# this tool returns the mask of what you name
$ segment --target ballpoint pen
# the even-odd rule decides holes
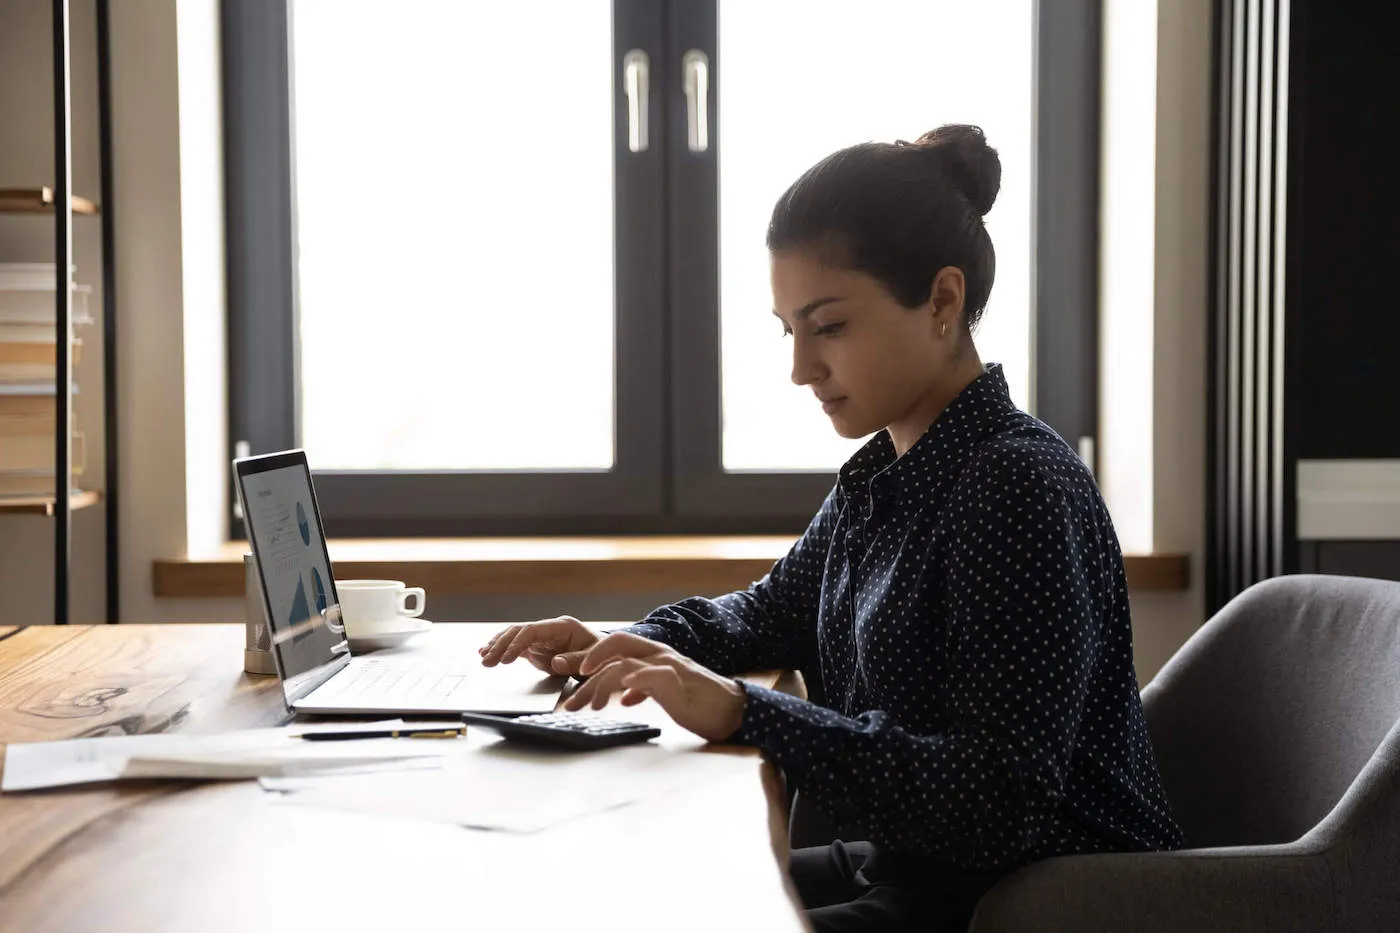
[[[404,728],[368,731],[334,732],[327,731],[302,733],[299,738],[312,741],[329,741],[371,738],[454,738],[465,734],[465,726],[442,726],[422,729]]]

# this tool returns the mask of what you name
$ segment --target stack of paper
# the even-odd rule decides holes
[[[402,727],[402,719],[358,725],[297,726],[202,735],[177,734],[112,737],[7,745],[1,791],[18,791],[124,779],[167,778],[216,780],[393,769],[438,767],[446,757],[464,750],[465,740],[380,738],[315,743],[298,738],[302,733],[322,729],[341,731]]]

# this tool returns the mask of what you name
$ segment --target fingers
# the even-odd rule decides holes
[[[635,689],[626,689],[620,699],[621,705],[625,707],[635,706],[649,698],[646,693]]]
[[[680,672],[685,663],[684,659],[664,651],[644,657],[619,657],[608,662],[594,672],[564,703],[564,710],[577,711],[587,706],[597,710],[604,708],[616,692],[632,686],[632,679],[644,673],[646,677],[639,682],[640,687],[626,690],[621,699],[623,706],[635,705],[662,689],[667,697],[681,697],[683,690]],[[658,680],[650,672],[661,671],[665,676]]]
[[[536,645],[529,646],[522,656],[538,670],[548,673],[553,673],[551,663],[556,656],[552,648]]]
[[[596,699],[601,697],[605,704],[611,693],[611,689],[605,690],[601,689],[605,682],[618,679],[605,670],[598,672],[583,683],[564,701],[563,708],[567,711],[577,711],[593,705]]]
[[[534,622],[522,626],[501,653],[501,664],[509,664],[532,647],[546,650],[552,648],[554,622]]]
[[[618,658],[598,669],[590,678],[571,694],[564,704],[564,709],[568,711],[577,711],[587,707],[598,710],[606,706],[620,686],[621,680],[634,671],[648,666],[648,661],[638,658]]]
[[[525,626],[521,625],[512,625],[497,633],[487,644],[479,650],[482,657],[482,661],[485,666],[494,666],[501,661],[506,649]]]
[[[554,654],[548,663],[548,669],[553,673],[565,675],[574,675],[580,673],[580,665],[588,650],[581,650]]]
[[[478,650],[485,666],[493,666],[498,663],[511,663],[523,655],[540,670],[550,670],[550,659],[563,649],[577,646],[579,636],[593,637],[575,618],[564,616],[551,619],[510,626],[500,632],[484,647]]]
[[[627,691],[623,699],[623,705],[635,705],[640,699],[627,703],[627,696],[638,694],[643,698],[650,696],[654,698],[664,707],[670,710],[672,704],[681,699],[684,688],[679,671],[672,665],[651,665],[636,669],[624,675],[619,682]]]
[[[584,676],[591,676],[599,669],[612,660],[619,657],[643,657],[653,655],[666,650],[665,646],[637,635],[625,632],[616,632],[603,638],[588,649],[581,660],[577,672]]]

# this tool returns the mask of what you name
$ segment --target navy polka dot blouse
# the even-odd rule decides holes
[[[661,606],[629,630],[664,643],[721,674],[783,667],[803,670],[816,703],[748,684],[744,723],[729,741],[763,747],[808,799],[829,815],[845,838],[865,838],[893,854],[938,858],[972,870],[993,870],[1065,853],[1169,849],[1183,842],[1163,790],[1141,707],[1133,665],[1129,604],[1121,552],[1105,505],[1086,466],[1048,426],[1013,406],[1000,366],[994,364],[963,390],[919,441],[900,459],[882,430],[841,468],[836,485],[802,537],[765,577],[744,591]]]

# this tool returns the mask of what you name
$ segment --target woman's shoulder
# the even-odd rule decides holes
[[[1015,410],[1004,417],[995,429],[982,438],[970,453],[958,485],[970,490],[1015,492],[1022,495],[1053,496],[1056,492],[1073,501],[1098,500],[1097,486],[1088,467],[1073,449],[1048,425],[1026,412]]]

